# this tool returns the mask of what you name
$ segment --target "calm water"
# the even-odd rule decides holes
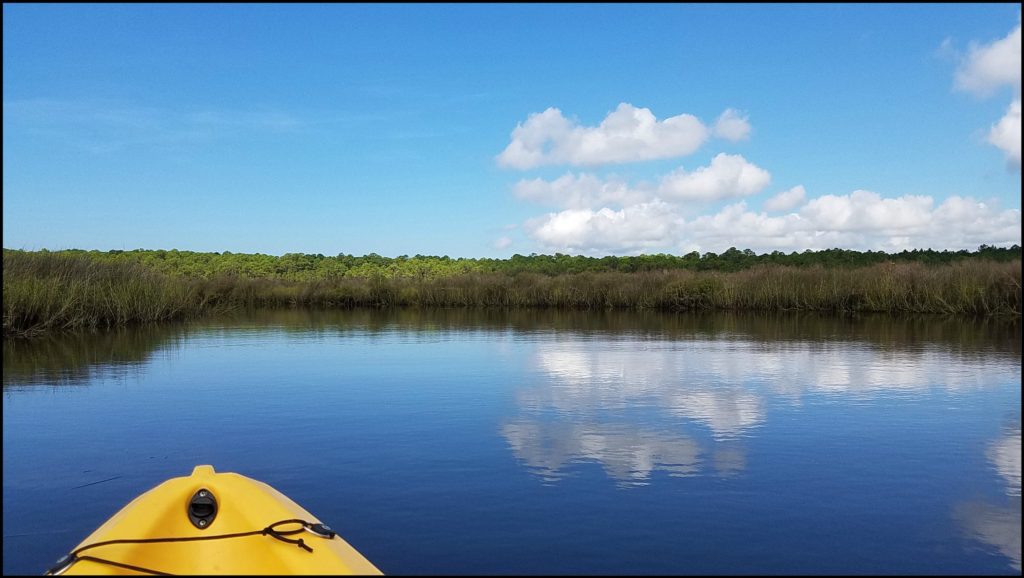
[[[1021,326],[935,320],[847,319],[800,316],[433,312],[297,312],[253,314],[194,325],[139,329],[26,343],[3,343],[3,573],[40,573],[136,495],[171,477],[189,474],[197,463],[267,481],[328,523],[387,574],[546,574],[929,573],[1019,574],[1021,569]]]

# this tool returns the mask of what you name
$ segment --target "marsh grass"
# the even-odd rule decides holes
[[[3,269],[4,335],[30,336],[52,331],[120,326],[134,323],[161,321],[191,317],[207,311],[210,307],[187,280],[170,278],[133,263],[105,263],[71,255],[34,253],[4,254]]]
[[[235,275],[195,278],[163,274],[136,262],[100,262],[82,254],[4,252],[4,336],[30,336],[60,330],[108,327],[188,318],[238,307],[398,307],[555,308],[577,310],[616,309],[682,311],[720,310],[914,313],[1020,317],[1021,313],[1021,261],[998,262],[981,259],[959,261],[949,264],[887,263],[858,268],[803,267],[762,265],[736,272],[675,270],[636,272],[590,272],[554,275],[531,273],[468,273],[444,277],[347,276],[315,281],[292,281],[271,277],[254,278]]]

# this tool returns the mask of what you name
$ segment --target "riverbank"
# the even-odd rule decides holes
[[[281,275],[248,276],[236,272],[173,274],[137,260],[98,258],[85,252],[29,252],[4,250],[4,337],[29,337],[50,332],[192,318],[241,307],[438,307],[606,309],[682,311],[695,310],[809,311],[844,313],[911,313],[963,315],[987,317],[1021,317],[1021,260],[1000,261],[978,258],[935,264],[890,261],[863,266],[797,266],[760,263],[745,269],[733,271],[670,269],[639,271],[591,271],[548,274],[529,272],[460,272],[438,275],[389,275],[379,270],[365,276],[352,274],[300,280]]]

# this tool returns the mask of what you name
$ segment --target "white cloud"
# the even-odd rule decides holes
[[[569,209],[532,219],[524,225],[529,234],[546,248],[571,253],[618,252],[633,252],[670,245],[679,220],[671,206],[662,201],[656,201],[632,205],[616,211],[606,207],[596,211],[589,209]]]
[[[563,117],[560,110],[555,108],[548,108],[544,112],[531,114],[525,123],[518,124],[512,135],[512,140],[503,152],[498,155],[497,159],[500,166],[525,169],[548,164],[545,154],[546,147],[552,149],[551,154],[564,155],[558,144],[567,139],[573,128],[572,123]],[[556,143],[549,147],[549,142]]]
[[[788,251],[837,247],[861,250],[899,251],[913,248],[958,249],[973,249],[982,244],[1008,245],[1021,243],[1021,212],[1015,209],[999,211],[985,203],[974,199],[954,196],[935,207],[932,197],[910,195],[886,199],[870,191],[856,191],[847,196],[828,195],[809,201],[798,212],[778,217],[748,211],[744,202],[727,206],[716,214],[702,216],[685,223],[677,234],[688,249],[719,251],[735,246],[760,251],[779,250]]]
[[[717,252],[734,246],[743,248],[760,249],[792,249],[811,240],[804,237],[804,224],[800,217],[794,214],[781,217],[770,217],[763,213],[755,213],[747,211],[745,201],[725,207],[716,214],[700,216],[685,224],[685,231],[680,231],[680,236],[684,241],[688,250],[707,251],[711,250]]]
[[[720,115],[715,124],[713,131],[715,136],[721,138],[732,141],[748,140],[751,129],[751,125],[749,124],[747,116],[741,116],[739,111],[730,108],[726,110]]]
[[[495,240],[494,244],[494,248],[501,250],[506,248],[512,245],[513,241],[510,237],[504,236]]]
[[[1021,212],[1018,208],[999,211],[985,203],[969,198],[955,196],[947,199],[934,211],[932,225],[927,232],[926,241],[932,246],[939,248],[946,247],[953,249],[973,249],[982,244],[1000,245],[1021,244]]]
[[[1004,151],[1009,165],[1018,169],[1021,165],[1021,101],[1019,97],[1009,106],[1006,114],[992,127],[987,140],[998,148]]]
[[[688,173],[682,169],[678,169],[663,178],[658,188],[659,195],[667,199],[711,201],[726,198],[752,195],[760,191],[770,183],[771,177],[769,172],[748,162],[741,156],[721,153],[714,157],[709,166],[700,168]]]
[[[536,218],[526,223],[526,232],[548,250],[575,253],[597,254],[666,251],[684,253],[692,250],[720,252],[730,247],[749,248],[757,252],[817,250],[838,247],[860,250],[882,250],[890,252],[916,248],[951,249],[973,249],[982,244],[1004,245],[1021,244],[1021,213],[1019,209],[1000,210],[986,203],[967,197],[952,196],[936,206],[933,197],[908,195],[886,199],[875,192],[859,190],[846,195],[826,195],[806,202],[794,212],[779,217],[749,210],[745,202],[731,204],[714,213],[687,220],[681,217],[677,205],[657,199],[616,210],[606,207],[596,210],[584,208],[570,209]]]
[[[519,198],[542,204],[575,209],[580,209],[597,206],[637,204],[649,198],[649,193],[629,187],[626,183],[613,177],[605,180],[587,172],[577,175],[567,173],[551,182],[538,178],[529,180],[523,179],[514,185],[514,193]]]
[[[991,95],[999,88],[1009,86],[1013,88],[1015,96],[1004,116],[991,127],[987,141],[1004,152],[1009,168],[1019,170],[1021,165],[1021,132],[1020,109],[1021,79],[1021,26],[1019,22],[1017,26],[1004,38],[983,45],[973,44],[955,74],[955,87],[983,97]]]
[[[514,193],[518,198],[542,204],[569,209],[587,209],[593,207],[622,207],[660,200],[706,202],[755,194],[764,188],[770,181],[770,173],[751,163],[739,155],[718,154],[708,166],[688,172],[680,168],[662,177],[656,186],[646,183],[631,185],[617,177],[602,178],[590,173],[574,174],[570,172],[552,181],[547,181],[540,178],[520,180],[514,187]]]
[[[963,60],[955,75],[955,86],[959,89],[971,92],[980,96],[988,96],[1003,86],[1015,86],[1019,94],[1021,79],[1021,25],[1019,24],[1004,38],[982,45],[972,44],[967,55]]]
[[[909,233],[916,233],[929,224],[933,199],[927,196],[906,196],[886,199],[871,191],[858,190],[847,196],[825,195],[809,201],[800,211],[800,215],[822,230],[841,231],[871,231]]]
[[[545,165],[564,164],[576,166],[587,166],[642,161],[684,156],[694,152],[711,136],[712,130],[693,115],[682,114],[659,121],[649,109],[635,107],[628,103],[621,103],[597,127],[582,126],[564,117],[558,108],[549,108],[541,113],[533,113],[513,130],[511,143],[496,158],[500,166],[521,169],[529,169]],[[735,111],[728,109],[721,116],[714,130],[723,138],[734,140],[746,137],[750,130],[749,122]]]
[[[789,210],[805,202],[806,196],[806,191],[802,185],[798,185],[788,190],[777,194],[763,203],[763,208],[768,211],[775,212],[780,212]]]

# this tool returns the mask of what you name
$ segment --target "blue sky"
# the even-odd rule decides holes
[[[271,253],[436,254],[475,257],[557,252],[593,254],[717,251],[733,246],[761,251],[838,247],[858,249],[959,248],[1020,243],[1020,14],[1019,5],[226,5],[3,5],[3,246],[8,248],[169,249]]]

